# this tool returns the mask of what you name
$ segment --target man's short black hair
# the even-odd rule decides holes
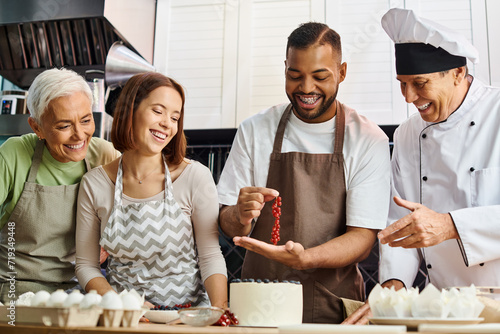
[[[315,44],[323,45],[327,44],[331,45],[334,51],[336,51],[339,57],[339,62],[342,58],[341,41],[340,35],[326,24],[315,22],[309,22],[302,24],[291,33],[288,39],[286,50],[286,55],[288,55],[289,48],[306,49]]]

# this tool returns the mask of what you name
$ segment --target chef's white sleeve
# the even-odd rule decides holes
[[[500,205],[493,205],[480,207],[466,208],[450,212],[458,232],[460,238],[458,242],[461,249],[465,264],[471,266],[494,260],[500,259]]]

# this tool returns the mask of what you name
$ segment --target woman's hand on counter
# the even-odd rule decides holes
[[[219,274],[213,274],[206,279],[204,283],[205,287],[209,297],[211,305],[217,307],[225,309],[228,307],[227,279],[225,275]]]
[[[85,287],[86,292],[88,292],[92,290],[96,290],[98,294],[102,296],[108,292],[110,291],[114,291],[113,289],[108,282],[104,277],[95,277],[88,282]]]

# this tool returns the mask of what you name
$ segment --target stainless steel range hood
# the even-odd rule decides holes
[[[113,43],[119,41],[152,64],[156,7],[156,0],[0,0],[0,75],[23,89],[27,89],[35,77],[45,69],[64,66],[84,75],[87,70],[105,70],[106,56]]]

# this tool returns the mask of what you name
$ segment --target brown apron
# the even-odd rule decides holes
[[[342,153],[345,125],[345,115],[341,104],[337,102],[334,149],[334,154],[312,154],[300,152],[281,153],[282,144],[286,125],[291,114],[292,106],[287,107],[279,123],[270,160],[267,187],[279,190],[282,200],[280,223],[281,227],[279,244],[283,244],[290,240],[300,243],[307,249],[320,245],[346,232],[346,194],[343,153]],[[303,323],[340,323],[345,319],[342,298],[364,301],[364,282],[356,264],[336,269],[319,268],[308,270],[296,270],[249,251],[245,257],[242,272],[242,278],[262,278],[300,281],[303,286]],[[251,233],[252,237],[266,242],[270,242],[272,228],[274,224],[274,218],[272,214],[272,201],[265,205]]]
[[[37,141],[28,177],[21,195],[9,219],[9,223],[4,226],[0,233],[0,299],[4,302],[9,299],[8,294],[11,282],[15,276],[15,293],[16,297],[27,291],[35,292],[41,290],[54,291],[59,288],[65,290],[73,287],[77,284],[74,271],[75,250],[76,207],[79,183],[71,185],[45,186],[36,183],[36,178],[42,159],[45,144],[45,140]],[[9,226],[15,226],[10,230],[15,232],[15,251],[14,266],[10,267],[8,260],[8,250]],[[85,159],[86,168],[90,171],[90,166]]]

